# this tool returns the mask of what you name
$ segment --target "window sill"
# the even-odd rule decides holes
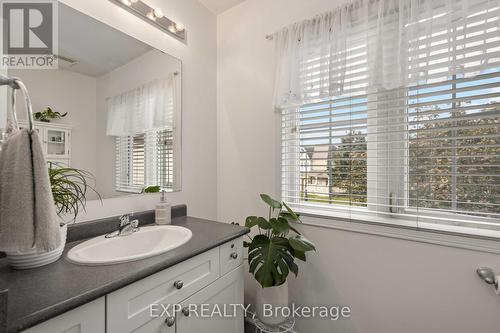
[[[118,189],[115,189],[116,192],[131,194],[141,194],[143,193],[142,189],[127,189],[122,188]]]
[[[466,235],[455,232],[427,229],[419,229],[412,227],[401,225],[392,225],[372,222],[364,220],[352,220],[327,216],[320,216],[302,212],[301,219],[304,225],[314,226],[346,231],[400,239],[444,246],[471,250],[489,253],[500,254],[500,241],[498,238],[472,235]]]

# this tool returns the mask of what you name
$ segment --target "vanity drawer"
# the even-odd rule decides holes
[[[219,276],[219,248],[215,248],[192,258],[187,260],[165,270],[143,279],[106,296],[107,322],[107,333],[140,332],[141,327],[158,318],[151,317],[150,304],[175,304],[180,302],[216,280]],[[182,287],[176,282],[182,281]]]
[[[220,274],[223,275],[227,273],[241,265],[243,261],[243,237],[240,237],[224,244],[220,246]]]

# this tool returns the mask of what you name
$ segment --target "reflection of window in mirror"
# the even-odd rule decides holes
[[[63,4],[58,5],[58,68],[49,70],[10,68],[0,70],[0,74],[10,77],[19,77],[28,88],[34,112],[41,112],[49,108],[68,116],[35,122],[35,127],[41,138],[46,159],[51,162],[89,172],[94,176],[96,188],[103,198],[119,197],[139,192],[149,186],[159,186],[167,191],[179,191],[181,187],[182,135],[181,112],[182,64],[180,60]],[[3,140],[2,129],[6,127],[7,112],[10,108],[9,90],[0,88],[0,147]],[[21,99],[16,110],[21,127],[28,125],[23,103]],[[99,198],[89,191],[86,199],[93,200]],[[125,162],[117,164],[123,157]],[[130,153],[124,154],[130,147]]]
[[[175,111],[177,107],[177,71],[165,78],[154,80],[130,90],[111,97],[107,98],[108,110],[107,134],[116,137],[116,169],[115,190],[119,192],[140,193],[147,187],[156,186],[163,190],[174,190],[174,143]]]
[[[140,193],[146,186],[159,186],[163,189],[173,189],[173,159],[174,155],[173,138],[173,130],[165,129],[154,130],[132,136],[116,137],[116,164],[117,168],[116,173],[116,190],[121,192]]]

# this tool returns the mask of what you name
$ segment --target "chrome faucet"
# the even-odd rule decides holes
[[[134,214],[128,213],[130,214],[125,214],[120,217],[119,222],[118,228],[117,230],[106,235],[105,238],[111,238],[119,236],[127,236],[132,234],[140,230],[139,226],[139,222],[137,219],[132,221],[130,221],[130,217]]]

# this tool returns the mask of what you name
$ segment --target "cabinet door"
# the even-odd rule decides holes
[[[143,325],[134,330],[133,333],[176,333],[175,321],[175,317],[162,317],[149,321]],[[167,324],[167,320],[173,321]]]
[[[46,149],[47,159],[65,159],[69,158],[69,131],[64,129],[51,128],[47,128],[45,134]]]
[[[169,327],[165,322],[167,317],[152,317],[152,305],[155,305],[155,316],[164,316],[162,307],[172,304],[177,304],[213,282],[219,277],[219,249],[215,248],[157,273],[107,295],[107,333],[171,333]],[[169,310],[168,315],[175,316],[174,312]]]
[[[176,333],[243,333],[244,327],[244,315],[243,308],[238,305],[243,305],[243,267],[240,266],[222,277],[181,303],[183,311],[177,314],[176,327]],[[236,309],[235,315],[232,314],[234,309]]]
[[[24,331],[21,333],[105,333],[105,306],[104,297],[101,298],[72,310],[65,313]]]

